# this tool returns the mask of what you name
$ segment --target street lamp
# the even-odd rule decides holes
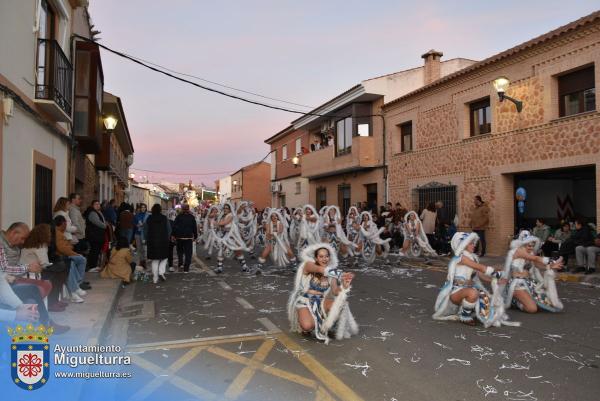
[[[300,160],[298,156],[294,156],[292,159],[292,162],[295,168],[299,166],[300,166]]]
[[[507,99],[514,103],[518,112],[521,113],[523,106],[523,102],[508,96],[505,94],[510,84],[510,80],[503,76],[501,76],[493,81],[493,86],[497,92],[499,97],[499,101],[501,102],[505,99]]]
[[[111,132],[116,128],[118,121],[115,117],[111,115],[108,115],[103,117],[103,121],[106,131],[110,133]]]

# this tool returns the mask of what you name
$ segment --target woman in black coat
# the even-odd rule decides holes
[[[169,250],[169,242],[171,234],[171,227],[166,216],[161,213],[162,209],[159,204],[155,204],[151,210],[151,214],[147,219],[144,225],[144,235],[146,240],[147,258],[152,266],[153,278],[155,285],[159,280],[166,281],[165,274]]]

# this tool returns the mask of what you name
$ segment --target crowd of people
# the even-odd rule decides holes
[[[504,267],[499,269],[481,264],[479,258],[486,253],[485,231],[489,222],[489,209],[480,196],[475,197],[471,218],[472,232],[456,232],[456,221],[451,219],[442,201],[431,203],[419,213],[389,203],[379,209],[378,213],[370,211],[366,203],[351,206],[344,216],[336,205],[323,206],[319,210],[309,204],[296,208],[268,208],[260,213],[251,202],[242,202],[236,206],[230,203],[190,209],[188,203],[165,211],[156,203],[149,212],[145,204],[134,206],[123,202],[117,209],[114,200],[101,203],[95,199],[83,212],[81,197],[72,193],[68,198],[61,197],[56,201],[52,223],[30,227],[19,221],[0,234],[0,320],[38,322],[52,326],[58,334],[70,329],[51,319],[49,312],[63,312],[70,303],[83,303],[91,285],[85,278],[87,272],[100,272],[101,277],[121,279],[124,286],[129,284],[136,270],[151,275],[154,283],[165,281],[167,271],[189,273],[195,246],[203,246],[208,261],[216,254],[215,273],[223,273],[225,258],[235,258],[244,273],[261,274],[269,257],[272,265],[296,270],[294,287],[288,302],[288,315],[292,329],[328,342],[330,334],[340,339],[356,334],[359,329],[349,307],[347,298],[354,275],[340,270],[339,259],[370,264],[378,257],[386,259],[392,250],[397,257],[451,255],[447,277],[435,303],[434,320],[458,320],[471,325],[477,320],[487,326],[516,325],[507,318],[506,310],[513,306],[531,314],[541,309],[555,313],[563,308],[554,283],[555,271],[563,270],[569,256],[576,255],[577,269],[593,273],[600,248],[600,240],[581,219],[576,220],[573,228],[567,222],[553,233],[541,218],[531,232],[523,230],[511,244]],[[174,266],[173,252],[176,248],[178,265]],[[257,261],[249,267],[246,256]]]

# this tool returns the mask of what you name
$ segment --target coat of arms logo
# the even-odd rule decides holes
[[[8,327],[8,333],[11,338],[11,374],[13,382],[18,386],[26,390],[35,390],[46,384],[49,378],[50,355],[48,338],[53,334],[53,328],[42,325],[34,327],[31,323],[24,327],[18,325],[14,328]]]

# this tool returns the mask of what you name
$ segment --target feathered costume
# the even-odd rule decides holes
[[[255,246],[255,238],[258,230],[257,225],[257,216],[254,210],[249,202],[243,201],[238,208],[237,221],[239,228],[240,233],[248,249],[253,250]],[[238,212],[241,210],[241,213]]]
[[[297,309],[308,308],[315,322],[314,336],[328,344],[329,340],[328,331],[335,331],[335,339],[340,340],[358,334],[358,326],[350,310],[347,298],[351,288],[346,289],[338,282],[340,290],[333,303],[328,313],[325,312],[324,301],[328,296],[333,296],[331,289],[331,280],[338,280],[342,272],[337,269],[338,259],[334,249],[329,244],[317,243],[306,247],[300,255],[301,263],[296,274],[294,288],[289,297],[287,308],[291,331],[301,333],[303,329],[299,326]],[[315,252],[323,247],[328,250],[330,258],[325,276],[329,284],[327,288],[323,288],[314,274],[304,274],[304,268],[307,262],[315,263]],[[307,290],[320,291],[322,295],[309,294]]]
[[[288,241],[287,231],[283,222],[284,217],[281,214],[277,209],[271,209],[267,217],[267,232],[271,233],[271,238],[266,240],[271,246],[270,256],[274,264],[280,267],[286,267],[290,262],[287,256],[288,251],[290,248],[289,239]],[[273,215],[277,215],[277,221],[274,223],[271,219]],[[262,264],[266,261],[260,257],[258,262]],[[281,227],[281,232],[278,231]]]
[[[303,211],[300,207],[294,210],[290,224],[289,235],[290,243],[295,245],[299,243],[298,242],[300,235],[300,230],[301,222],[303,218]]]
[[[479,280],[478,271],[466,265],[460,263],[463,256],[478,263],[478,256],[465,250],[469,243],[478,241],[479,237],[476,233],[456,232],[450,242],[455,256],[451,260],[449,264],[447,278],[438,295],[435,303],[433,319],[438,320],[450,320],[466,322],[473,322],[473,315],[487,327],[494,326],[498,327],[502,325],[519,326],[519,322],[510,322],[505,312],[504,303],[496,276],[492,280],[492,286],[493,296],[488,292]],[[465,288],[475,288],[479,294],[477,302],[472,303],[463,298],[460,308],[449,299],[452,294]],[[486,275],[492,275],[495,271],[489,266]]]
[[[341,224],[341,213],[339,207],[332,205],[327,207],[322,218],[325,229],[325,238],[338,252],[342,243],[346,248],[346,254],[341,256],[353,255],[354,254],[353,250],[358,246],[348,239]],[[331,225],[335,225],[335,231],[331,233],[330,229]],[[334,211],[333,219],[330,215],[330,211]]]
[[[300,224],[299,236],[297,245],[298,253],[300,253],[307,246],[319,243],[321,242],[320,229],[320,220],[316,210],[312,205],[308,204],[303,207],[303,214],[304,216]],[[312,213],[312,217],[316,217],[317,221],[313,222],[308,220],[306,212],[307,210],[311,210]]]
[[[381,247],[382,255],[384,258],[388,255],[390,248],[389,243],[392,239],[390,238],[384,240],[380,238],[381,233],[386,229],[382,228],[378,228],[372,217],[371,212],[367,211],[363,211],[359,217],[360,222],[359,241],[362,242],[362,248],[361,253],[365,261],[370,264],[374,261],[377,255],[376,249],[377,245]],[[363,218],[367,217],[366,222]]]
[[[437,256],[436,251],[431,248],[427,237],[423,229],[422,223],[418,215],[415,211],[408,211],[404,217],[403,234],[405,239],[417,244],[420,249],[418,250],[411,248],[412,256],[418,257],[422,251],[431,256]],[[409,219],[411,215],[415,216],[414,220]]]
[[[542,273],[532,262],[519,258],[515,259],[513,254],[521,247],[533,241],[536,253],[541,244],[540,239],[532,235],[526,229],[520,233],[518,239],[512,240],[505,262],[504,275],[509,281],[506,287],[505,300],[505,307],[509,308],[511,304],[520,309],[524,308],[518,300],[512,298],[515,290],[526,290],[539,308],[551,312],[558,312],[563,309],[563,305],[558,295],[555,280],[555,273],[553,269],[549,268]],[[521,273],[529,271],[529,277],[525,278],[513,277],[513,273]],[[544,257],[544,264],[550,263],[550,258]]]

